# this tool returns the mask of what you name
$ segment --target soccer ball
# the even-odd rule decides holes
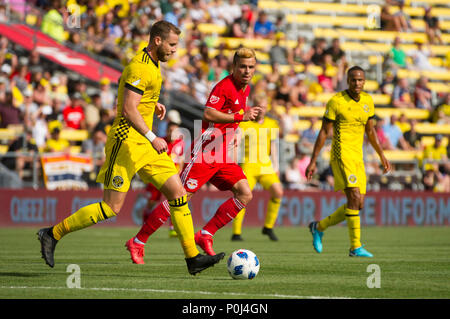
[[[240,249],[233,252],[229,257],[227,263],[227,268],[230,275],[233,279],[253,279],[258,274],[260,267],[260,263],[256,255],[252,251],[244,249]]]

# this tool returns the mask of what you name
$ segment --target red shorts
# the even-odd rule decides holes
[[[234,185],[241,179],[246,179],[246,177],[239,165],[235,163],[216,163],[212,164],[202,163],[197,163],[186,163],[181,173],[180,172],[181,181],[187,192],[193,193],[202,187],[205,183],[209,182],[222,191],[231,190]]]
[[[161,198],[161,193],[153,184],[149,183],[148,182],[146,189],[147,193],[148,191],[150,196],[149,199],[150,200],[155,201],[159,201]]]

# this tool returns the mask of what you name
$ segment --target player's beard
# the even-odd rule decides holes
[[[158,47],[156,53],[159,61],[166,62],[169,60],[170,56],[164,50],[162,46]]]

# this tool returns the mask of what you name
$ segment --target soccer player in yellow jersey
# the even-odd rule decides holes
[[[312,222],[309,227],[313,237],[313,246],[317,253],[322,253],[322,240],[323,232],[329,227],[346,220],[347,222],[350,240],[350,256],[365,257],[374,257],[371,253],[364,249],[360,239],[360,221],[359,212],[363,207],[366,190],[366,178],[363,157],[363,149],[364,131],[367,135],[368,140],[379,156],[385,174],[391,170],[391,165],[385,157],[376,134],[373,121],[374,113],[374,104],[370,95],[362,91],[365,83],[365,71],[357,65],[348,70],[347,75],[348,89],[338,93],[331,98],[327,104],[320,132],[315,143],[310,163],[306,170],[306,177],[310,181],[316,169],[316,161],[327,137],[333,129],[332,149],[330,163],[334,176],[335,182],[334,189],[344,191],[347,199],[347,203],[340,207],[331,215],[317,222]]]
[[[242,122],[239,127],[240,127],[244,153],[243,162],[241,166],[248,180],[249,185],[252,190],[258,182],[265,190],[270,190],[271,198],[268,204],[264,226],[261,233],[268,235],[271,240],[277,241],[278,239],[273,230],[281,203],[283,195],[283,188],[278,176],[278,148],[276,144],[279,134],[279,127],[277,121],[266,116],[267,107],[266,103],[263,99],[259,99],[254,103],[262,108],[254,121]],[[231,239],[234,241],[242,241],[242,224],[246,210],[244,209],[233,219],[233,234]]]
[[[163,193],[168,200],[172,220],[184,252],[189,273],[194,275],[218,262],[224,257],[224,253],[211,256],[200,254],[195,245],[192,217],[187,204],[186,193],[174,163],[167,154],[167,144],[164,139],[156,136],[151,130],[154,113],[162,120],[165,114],[165,106],[158,103],[162,80],[160,69],[160,62],[166,62],[176,52],[180,31],[177,27],[167,21],[159,21],[153,25],[150,31],[150,40],[148,46],[136,54],[123,71],[119,83],[118,94],[117,115],[109,132],[105,148],[106,160],[97,177],[97,182],[104,184],[104,194],[101,202],[83,207],[56,225],[39,230],[38,237],[41,243],[42,256],[50,267],[54,267],[54,249],[59,240],[67,234],[93,225],[99,222],[117,215],[121,209],[133,177],[137,172],[145,183],[151,183]]]

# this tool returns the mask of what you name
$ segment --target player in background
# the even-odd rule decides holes
[[[169,122],[167,126],[166,135],[164,138],[167,144],[167,153],[172,159],[178,172],[180,172],[184,164],[184,142],[182,138],[180,138],[178,130],[180,124],[173,122]],[[153,184],[149,183],[146,188],[147,193],[148,192],[149,196],[147,204],[143,212],[143,222],[144,224],[146,219],[156,205],[160,202],[161,198],[161,193]],[[177,234],[172,223],[169,217],[169,237],[176,238]]]
[[[232,190],[233,195],[219,207],[215,214],[203,228],[195,234],[195,242],[209,255],[214,256],[213,246],[213,236],[217,230],[229,223],[252,199],[252,194],[246,178],[240,166],[235,161],[235,149],[237,145],[235,131],[241,122],[254,120],[261,109],[257,106],[247,109],[246,105],[250,90],[249,84],[254,74],[256,66],[256,56],[253,50],[245,48],[239,48],[234,54],[231,74],[223,79],[213,88],[207,101],[203,116],[201,134],[194,142],[192,147],[189,161],[185,163],[181,176],[181,180],[188,195],[188,200],[208,181],[222,191]],[[136,236],[128,240],[128,247],[133,263],[144,264],[143,255],[144,246],[148,239],[167,219],[170,215],[166,200],[154,209]]]
[[[152,183],[166,196],[172,219],[185,255],[188,272],[193,275],[217,263],[224,257],[224,253],[213,256],[200,254],[195,243],[192,217],[188,207],[186,194],[177,171],[173,162],[167,154],[167,144],[165,140],[155,135],[152,131],[153,117],[156,112],[160,119],[164,118],[166,110],[164,105],[158,103],[162,81],[159,62],[167,62],[177,49],[180,31],[177,27],[167,21],[159,21],[152,25],[148,46],[136,54],[123,71],[119,83],[118,94],[117,115],[109,132],[105,148],[106,160],[97,177],[97,182],[104,184],[103,200],[82,208],[52,227],[40,229],[38,235],[41,245],[42,256],[50,267],[54,267],[54,252],[56,244],[67,234],[83,229],[115,216],[120,212],[133,177],[137,172],[145,183]]]
[[[264,189],[270,192],[271,198],[268,202],[265,221],[262,230],[262,234],[267,235],[272,241],[277,241],[278,239],[273,230],[277,218],[283,195],[283,188],[279,179],[279,175],[278,163],[279,165],[278,150],[279,126],[276,120],[266,116],[267,108],[267,103],[264,98],[255,99],[255,105],[261,106],[261,110],[254,121],[242,122],[239,127],[240,135],[243,136],[239,140],[243,149],[243,162],[240,164],[247,178],[251,191],[258,182]],[[233,220],[233,234],[230,240],[237,241],[242,241],[242,225],[246,210],[244,208]]]
[[[333,96],[327,103],[321,129],[315,143],[310,163],[306,169],[306,178],[311,180],[316,170],[316,161],[328,135],[333,134],[330,163],[334,176],[335,182],[334,189],[344,191],[348,201],[332,214],[324,219],[310,223],[309,228],[313,238],[313,246],[317,253],[322,253],[322,240],[323,232],[329,227],[337,224],[346,220],[350,239],[350,248],[349,255],[359,257],[374,257],[371,253],[366,250],[361,243],[361,236],[359,211],[363,208],[366,191],[366,177],[363,159],[363,149],[364,133],[366,133],[368,140],[379,156],[385,174],[391,170],[391,165],[385,157],[378,140],[373,121],[374,113],[374,104],[371,96],[363,91],[365,80],[365,72],[360,66],[354,66],[348,70],[347,75],[348,89],[340,92]]]

